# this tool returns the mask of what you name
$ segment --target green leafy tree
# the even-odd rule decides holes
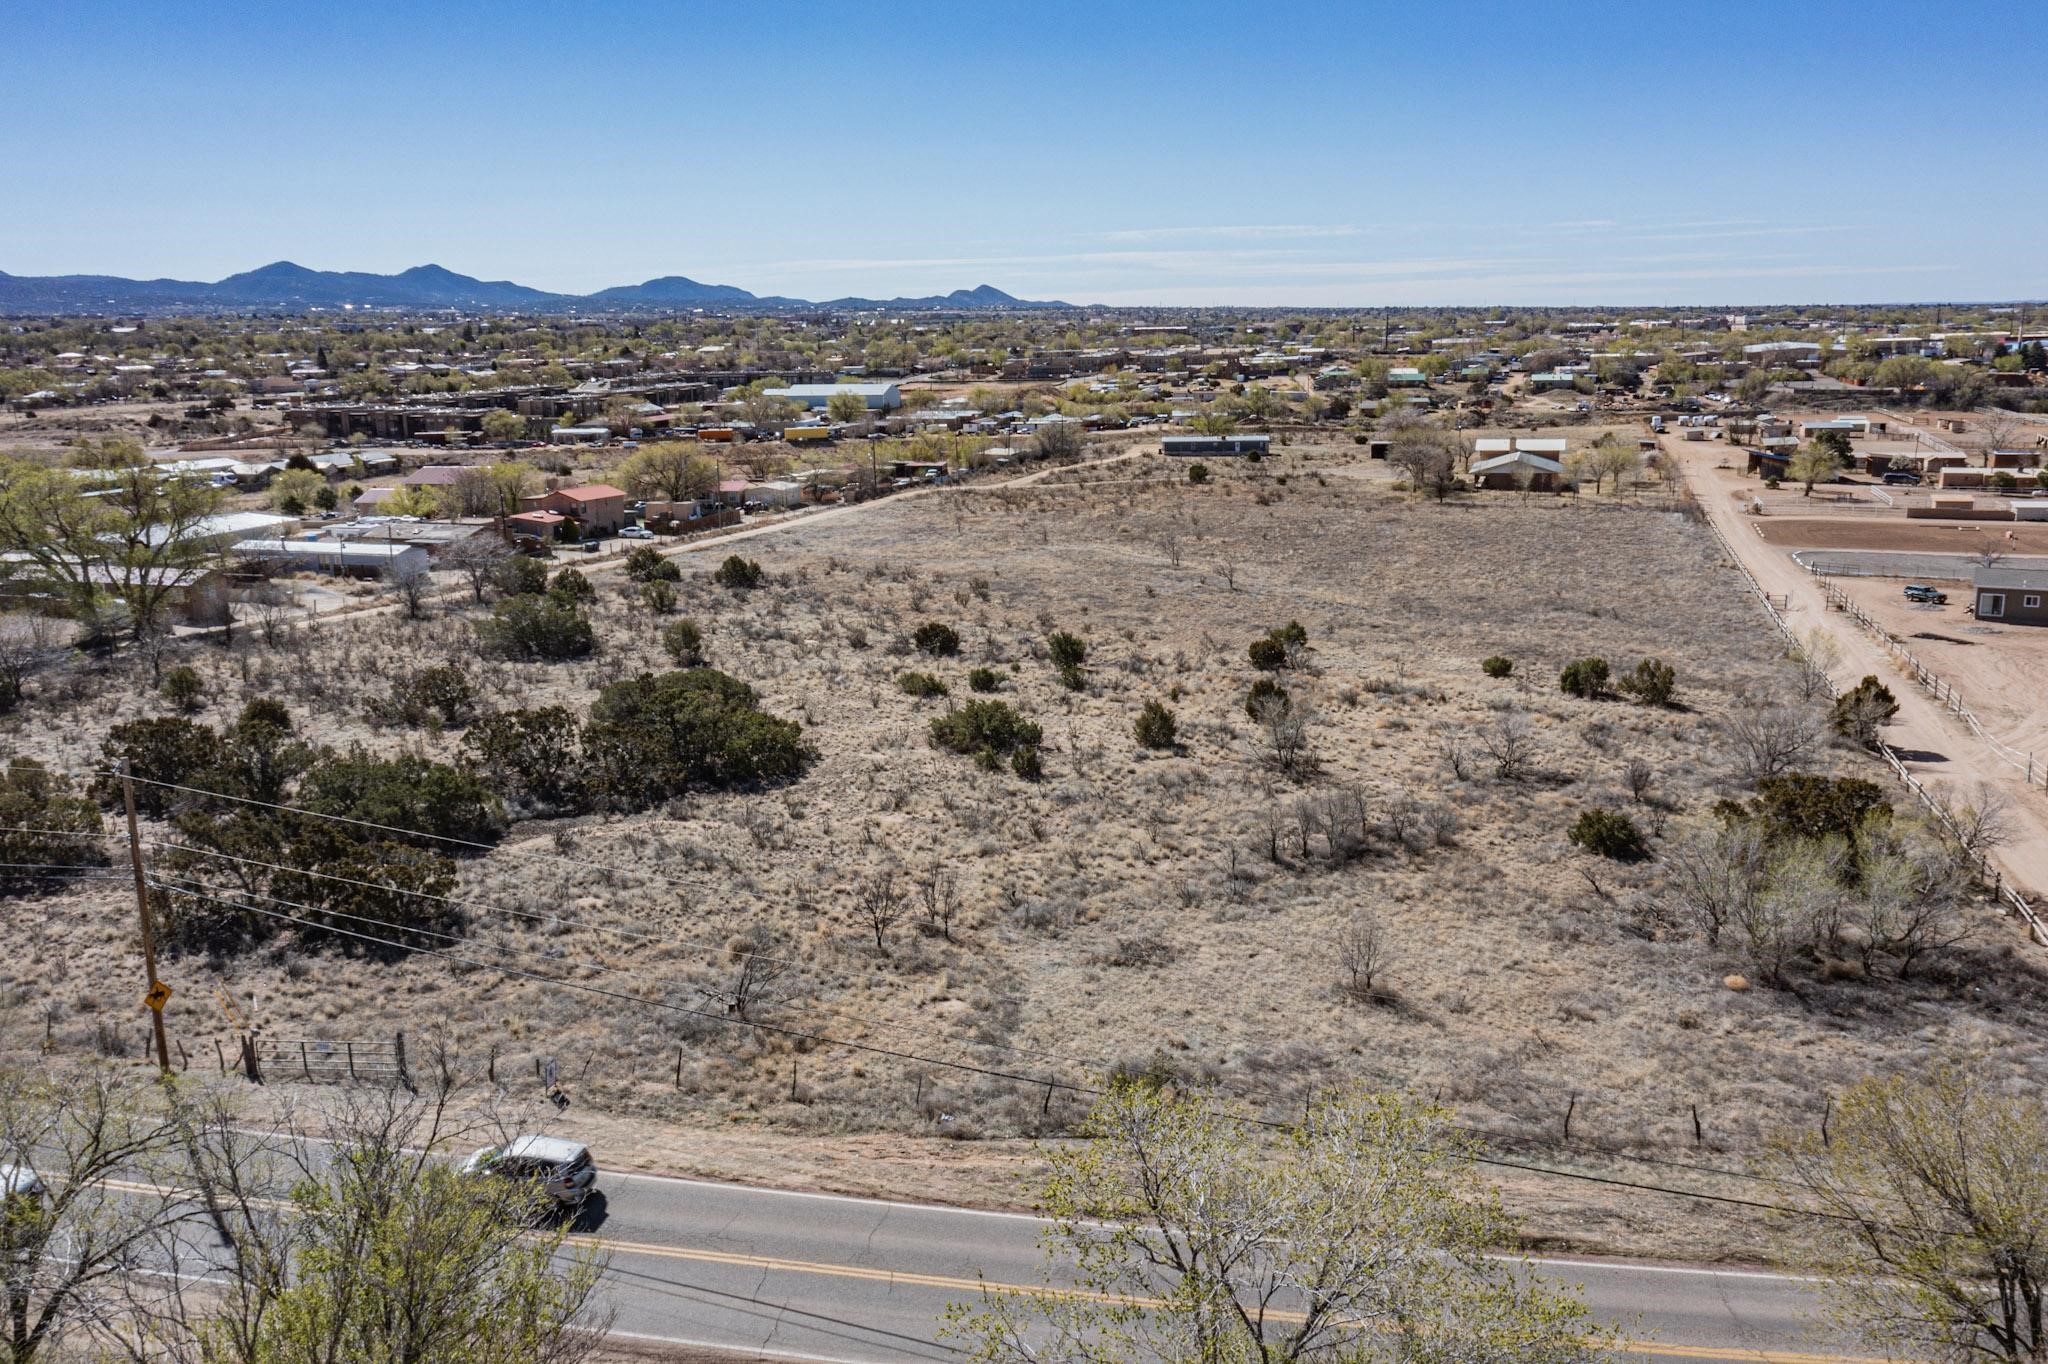
[[[491,618],[477,625],[478,642],[486,654],[503,658],[555,661],[585,657],[596,650],[596,637],[588,617],[574,605],[548,595],[538,596],[522,594],[495,603]]]
[[[1006,702],[995,700],[973,700],[931,721],[930,732],[934,745],[957,753],[1006,755],[1020,747],[1038,747],[1043,739],[1040,726],[1027,720]]]
[[[206,687],[203,680],[195,669],[188,665],[179,665],[165,674],[159,689],[164,698],[181,712],[190,713],[197,710]]]
[[[1610,675],[1609,665],[1604,658],[1593,656],[1575,660],[1567,665],[1560,673],[1559,687],[1563,693],[1587,699],[1596,699],[1605,694]]]
[[[485,413],[481,420],[481,430],[486,439],[496,443],[507,443],[525,438],[528,428],[527,419],[516,412],[500,408]]]
[[[1794,1185],[1825,1218],[1806,1223],[1786,1254],[1823,1282],[1835,1320],[1878,1353],[1960,1364],[2021,1363],[2048,1359],[2048,1238],[2048,1109],[2037,1090],[2002,1085],[1952,1061],[1863,1081],[1839,1097],[1825,1135],[1809,1130],[1783,1133],[1773,1145],[1772,1173]]]
[[[1620,861],[1638,861],[1649,855],[1648,843],[1631,818],[1625,814],[1600,808],[1583,810],[1567,834],[1568,841],[1598,856]]]
[[[585,749],[595,787],[622,808],[640,808],[677,795],[694,786],[719,788],[790,780],[800,775],[816,753],[803,739],[800,725],[761,710],[754,690],[739,679],[702,667],[656,675],[646,674],[607,686],[593,705],[585,732]]]
[[[986,1364],[1134,1364],[1138,1361],[1443,1361],[1447,1364],[1569,1364],[1601,1358],[1612,1337],[1593,1326],[1577,1297],[1539,1283],[1530,1266],[1500,1256],[1497,1247],[1514,1244],[1513,1228],[1471,1168],[1475,1148],[1444,1111],[1389,1095],[1343,1092],[1311,1103],[1301,1122],[1271,1136],[1210,1096],[1136,1078],[1118,1082],[1082,1125],[1085,1141],[1053,1149],[1040,1201],[1050,1219],[1044,1289],[949,1308],[947,1332]]]
[[[941,680],[931,674],[907,670],[896,678],[899,689],[908,695],[921,699],[941,697],[949,694],[949,689]]]
[[[456,758],[463,768],[478,775],[511,806],[523,812],[539,814],[562,813],[581,808],[588,799],[581,773],[582,725],[567,707],[557,705],[501,711],[483,717],[466,730]]]
[[[114,773],[125,762],[131,765],[137,809],[146,816],[161,816],[179,802],[181,793],[171,788],[195,785],[199,777],[217,764],[220,756],[220,737],[209,727],[181,717],[154,717],[113,725],[102,744],[103,761],[108,774],[99,777],[93,790],[102,802],[113,806],[121,801],[121,786]]]
[[[103,827],[98,806],[88,797],[74,793],[70,781],[32,759],[17,758],[0,765],[0,889],[12,894],[61,885],[71,870],[103,865],[109,860],[101,839]]]
[[[1482,661],[1482,670],[1486,676],[1498,679],[1507,677],[1512,673],[1514,665],[1513,660],[1496,654]]]
[[[1658,659],[1644,659],[1615,683],[1617,689],[1644,705],[1669,706],[1673,704],[1676,693],[1676,668]]]
[[[168,629],[167,609],[173,597],[218,561],[218,550],[200,524],[220,506],[221,492],[191,479],[161,477],[136,448],[123,451],[121,463],[95,474],[91,484],[71,472],[25,461],[0,460],[0,552],[20,557],[16,577],[28,577],[63,597],[74,616],[102,635],[130,629],[138,640],[155,638]]]
[[[452,844],[494,844],[506,826],[504,807],[490,787],[473,773],[411,753],[386,759],[357,748],[346,755],[331,755],[311,769],[298,788],[294,804],[311,813],[337,816],[360,823],[387,826],[388,836],[442,851]]]
[[[849,391],[832,393],[827,399],[825,411],[829,419],[835,424],[854,424],[866,420],[869,412],[863,395]]]
[[[1158,700],[1147,701],[1134,724],[1134,737],[1141,747],[1154,750],[1171,750],[1177,742],[1177,720],[1172,711]]]
[[[764,571],[759,563],[736,554],[727,557],[713,573],[713,580],[717,585],[736,590],[750,590],[760,586],[764,579]]]
[[[927,621],[916,627],[912,633],[912,643],[919,651],[935,656],[952,656],[958,654],[960,646],[959,634],[953,628],[941,622]]]
[[[671,441],[650,444],[637,451],[618,468],[618,476],[625,487],[637,497],[674,502],[684,502],[708,496],[717,489],[718,465],[714,459],[702,455],[694,444]]]
[[[700,666],[704,660],[702,629],[695,620],[683,619],[672,623],[663,630],[662,641],[665,650],[679,668],[694,668]]]
[[[1838,476],[1843,467],[1843,460],[1833,446],[1816,441],[1810,441],[1801,445],[1787,462],[1785,477],[1803,485],[1803,496],[1810,497],[1816,483],[1829,482]]]
[[[485,568],[501,593],[508,597],[544,593],[549,580],[546,567],[543,561],[524,555],[491,556]],[[470,541],[477,541],[483,537],[471,536]],[[480,587],[476,599],[482,600]]]
[[[578,607],[584,606],[596,598],[596,589],[581,571],[573,567],[565,567],[556,574],[548,587],[548,595],[557,602]]]
[[[1833,704],[1830,720],[1837,733],[1867,748],[1876,748],[1881,729],[1895,718],[1899,708],[1895,695],[1873,675],[1867,675],[1853,687],[1840,695]]]

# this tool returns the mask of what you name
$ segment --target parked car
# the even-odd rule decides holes
[[[1909,584],[1903,590],[1905,598],[1911,602],[1941,605],[1946,603],[1947,597],[1945,593],[1931,586],[1922,584]]]
[[[621,538],[637,540],[650,540],[655,538],[654,532],[642,526],[625,526],[618,532]]]
[[[533,1182],[548,1198],[565,1207],[578,1207],[589,1197],[598,1173],[588,1148],[576,1141],[539,1135],[521,1135],[499,1147],[485,1147],[473,1153],[459,1167],[462,1173]]]
[[[1921,475],[1908,471],[1887,471],[1882,476],[1882,483],[1889,485],[1904,485],[1913,486],[1920,485],[1923,481]]]
[[[0,1204],[17,1199],[39,1204],[45,1195],[45,1187],[39,1176],[29,1166],[4,1163],[0,1163]]]

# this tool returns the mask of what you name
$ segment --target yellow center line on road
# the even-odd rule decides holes
[[[1025,1285],[956,1276],[898,1271],[869,1267],[615,1240],[589,1235],[570,1235],[565,1241],[589,1249],[747,1268],[976,1293],[981,1292],[1020,1295],[1044,1295],[1062,1299],[1151,1308],[1166,1306],[1162,1299],[1102,1293],[1096,1290]],[[1743,1364],[1889,1364],[1876,1358],[1769,1349],[1673,1344],[1651,1341],[1621,1340],[1614,1347],[1624,1353],[1667,1358],[1739,1362]],[[1268,1312],[1269,1320],[1302,1321],[1298,1313]]]

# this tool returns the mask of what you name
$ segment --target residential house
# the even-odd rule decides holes
[[[540,511],[553,512],[574,520],[583,535],[601,535],[614,533],[623,526],[628,495],[625,491],[606,484],[591,484],[555,489],[539,495],[521,498],[522,511]]]
[[[1518,450],[1474,461],[1470,467],[1470,473],[1478,487],[1490,489],[1513,489],[1526,488],[1533,491],[1553,491],[1566,483],[1565,467],[1557,460],[1527,451]]]

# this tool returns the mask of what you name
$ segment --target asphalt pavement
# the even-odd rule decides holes
[[[1032,1288],[1042,1284],[1041,1220],[1026,1216],[634,1175],[605,1174],[575,1238],[608,1251],[617,1330],[633,1336],[771,1355],[859,1364],[965,1358],[957,1343],[939,1338],[941,1317],[949,1303],[977,1303],[984,1286]],[[1535,1263],[1542,1276],[1580,1285],[1596,1317],[1620,1327],[1632,1356],[1648,1359],[1737,1360],[1809,1364],[1860,1359],[1857,1353],[1834,1350],[1821,1334],[1811,1284],[1766,1271],[1548,1258]]]

